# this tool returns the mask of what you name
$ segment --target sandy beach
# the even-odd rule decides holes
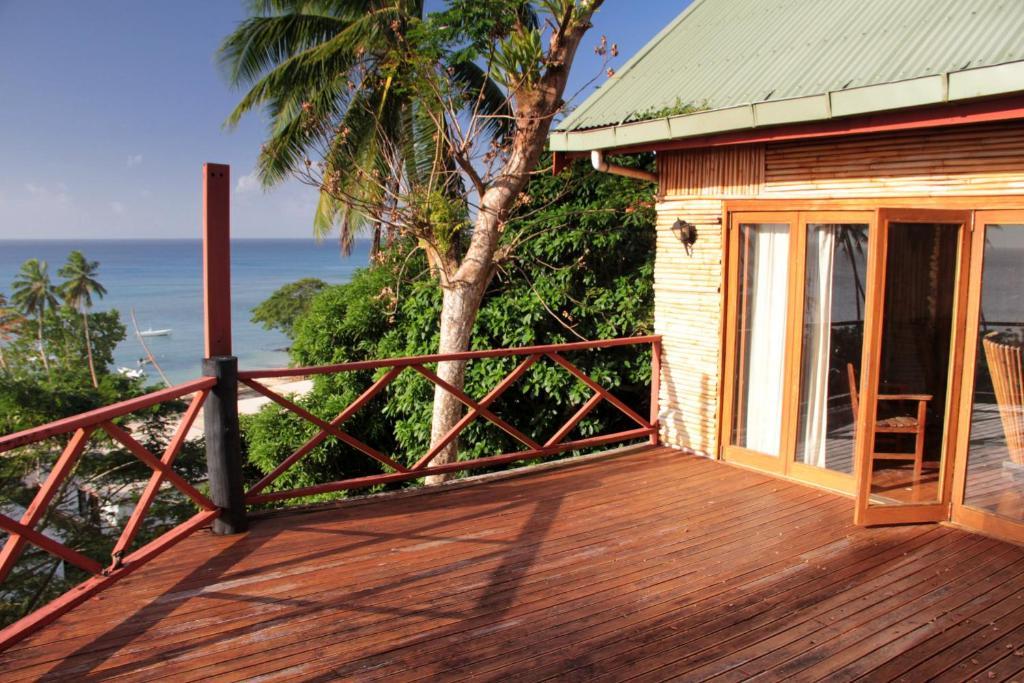
[[[310,391],[313,385],[313,379],[300,376],[296,377],[269,378],[260,381],[275,392],[284,396],[300,397]],[[265,405],[273,401],[240,384],[238,407],[239,415],[248,415],[256,413]],[[195,439],[203,435],[203,416],[201,410],[188,433],[188,440]]]

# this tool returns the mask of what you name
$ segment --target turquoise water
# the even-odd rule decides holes
[[[146,338],[146,342],[171,381],[176,383],[199,376],[203,347],[201,241],[195,240],[0,240],[0,292],[10,295],[10,285],[22,262],[32,257],[48,261],[52,279],[72,248],[81,250],[88,259],[100,261],[99,279],[109,293],[94,305],[95,310],[118,309],[128,329],[128,338],[116,349],[115,365],[134,368],[143,351],[131,328],[129,311],[134,307],[140,330],[171,328],[170,336]],[[232,309],[233,347],[242,368],[277,367],[287,365],[287,337],[275,331],[267,331],[250,322],[250,310],[281,286],[304,277],[316,277],[333,284],[347,282],[353,270],[368,263],[369,241],[358,241],[349,257],[341,257],[336,241],[317,244],[313,239],[232,240]]]

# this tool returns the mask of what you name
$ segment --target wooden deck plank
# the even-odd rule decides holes
[[[481,570],[479,554],[467,550],[467,557],[473,561],[465,566],[453,567],[452,562],[461,556],[451,550],[443,548],[437,550],[424,548],[424,544],[418,544],[413,548],[417,551],[411,560],[419,561],[423,559],[438,560],[445,566],[447,576],[454,578],[466,578],[457,570],[470,569],[478,574]],[[160,621],[159,628],[163,629],[174,620],[184,620],[191,627],[199,617],[219,619],[225,615],[227,609],[234,609],[229,602],[226,606],[223,600],[217,601],[216,594],[212,599],[216,605],[226,608],[222,614],[212,614],[207,611],[199,612],[205,598],[204,594],[195,594],[189,602],[195,606],[186,613],[170,615]],[[317,548],[317,557],[309,558],[308,566],[298,565],[309,573],[341,568],[340,560],[351,559],[352,553],[338,551],[328,555],[329,560],[324,558],[322,548]],[[256,583],[249,588],[263,597],[273,596],[278,579],[267,574],[279,567],[276,561],[272,566],[263,565],[261,572],[253,574],[252,579]],[[332,588],[346,588],[346,582],[355,582],[350,588],[371,593],[379,592],[381,586],[367,585],[364,580],[351,570],[352,564],[345,564],[350,569],[345,576],[333,578]],[[530,544],[523,538],[499,557],[507,563],[516,554],[530,553]],[[317,579],[301,576],[300,589],[314,595],[318,588]],[[609,530],[589,525],[587,534],[598,540],[608,540]],[[232,576],[226,582],[212,585],[215,591],[223,591],[226,587],[235,591],[241,587]],[[392,547],[382,547],[377,551],[394,553],[396,549]],[[379,553],[366,555],[374,562],[379,563]],[[662,498],[666,505],[672,504],[674,498],[666,496]],[[296,528],[300,530],[310,528],[309,524],[296,524]],[[481,525],[478,517],[470,521],[478,529]],[[701,478],[694,478],[693,483],[699,487],[703,484]],[[651,506],[659,514],[665,514],[659,506]],[[647,482],[644,486],[648,489],[654,488],[654,482]],[[581,548],[569,548],[565,553],[578,552]],[[431,577],[428,571],[426,576],[420,577],[424,581],[429,581]],[[566,517],[573,518],[577,513],[570,510]],[[715,470],[714,475],[721,476],[728,473]],[[461,539],[461,535],[448,537],[448,540]],[[403,565],[407,571],[417,568]],[[295,593],[289,593],[289,599],[295,599]],[[617,502],[613,497],[609,497],[610,504]],[[89,622],[95,626],[96,620],[90,618]],[[488,517],[488,527],[494,523]],[[328,540],[339,536],[327,535]],[[104,641],[103,646],[109,645],[109,639]],[[552,551],[560,551],[559,547],[553,547]],[[284,587],[295,589],[294,585]],[[750,481],[743,485],[749,487]],[[617,524],[611,530],[619,528]],[[48,651],[53,647],[49,644]]]
[[[659,447],[633,454],[459,488],[260,519],[244,537],[194,536],[154,563],[0,656],[5,681],[81,678],[95,680],[527,680],[801,679],[1014,679],[1024,667],[1024,548],[944,527],[922,526],[864,529],[853,526],[851,500]]]

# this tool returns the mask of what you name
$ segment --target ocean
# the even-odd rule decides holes
[[[0,240],[0,291],[10,296],[12,281],[24,261],[34,257],[48,262],[52,280],[59,281],[57,272],[71,250],[78,249],[90,260],[99,261],[98,279],[108,292],[104,298],[94,302],[94,311],[118,309],[127,328],[127,337],[115,351],[115,366],[135,368],[144,353],[130,323],[130,311],[133,307],[141,330],[171,328],[169,336],[146,338],[146,343],[173,384],[200,376],[203,347],[201,241],[195,240]],[[251,310],[279,287],[305,277],[317,277],[333,285],[347,282],[355,269],[368,264],[370,241],[357,240],[349,257],[341,256],[336,240],[319,243],[312,239],[290,239],[232,240],[232,319],[234,351],[242,368],[286,367],[288,337],[250,322]],[[157,381],[156,372],[149,368],[148,375]]]

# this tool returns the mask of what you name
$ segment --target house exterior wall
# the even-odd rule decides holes
[[[659,189],[655,275],[655,331],[663,336],[661,395],[661,440],[666,444],[713,457],[719,450],[720,383],[723,333],[723,213],[727,199],[799,199],[906,198],[1024,195],[1024,123],[1014,122],[966,127],[658,153]],[[676,219],[697,225],[698,239],[691,257],[670,231]]]

